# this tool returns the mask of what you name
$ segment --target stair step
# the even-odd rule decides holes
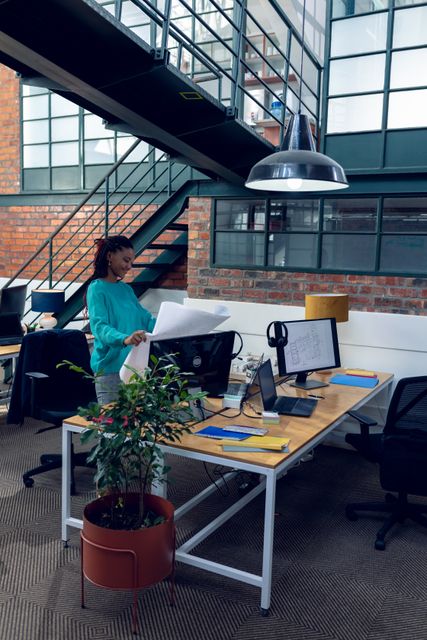
[[[172,264],[168,262],[169,263],[162,263],[156,262],[158,263],[152,262],[154,263],[133,263],[133,267],[136,268],[154,269],[165,270],[172,268]]]
[[[150,249],[154,249],[177,250],[181,250],[184,248],[188,247],[188,243],[184,242],[180,243],[175,243],[171,244],[167,243],[154,243],[150,244],[147,248]]]
[[[172,223],[167,225],[167,230],[171,230],[188,231],[188,225],[183,223]]]

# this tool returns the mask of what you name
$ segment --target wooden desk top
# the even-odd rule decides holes
[[[324,400],[319,398],[317,406],[310,418],[301,418],[289,416],[281,416],[280,425],[268,425],[268,435],[275,436],[285,436],[290,438],[289,453],[228,452],[224,452],[216,440],[185,433],[179,443],[168,444],[171,448],[182,449],[209,455],[219,456],[225,459],[237,460],[270,468],[274,468],[287,458],[303,447],[361,402],[367,401],[393,380],[393,374],[377,372],[379,380],[378,385],[372,389],[332,384],[309,392],[284,384],[277,388],[278,394],[306,398],[308,393],[324,396]],[[224,409],[224,415],[213,416],[193,426],[193,431],[197,431],[208,425],[222,426],[233,424],[256,426],[262,426],[262,420],[248,418],[242,413],[238,415],[238,409]],[[88,424],[85,420],[77,415],[65,421],[69,424],[83,428]],[[205,404],[206,410],[216,411],[220,409],[220,401],[207,399]],[[250,403],[259,410],[259,397],[257,394]],[[246,403],[245,412],[259,418]],[[316,375],[327,383],[331,374]],[[335,369],[332,375],[340,371]]]
[[[0,346],[0,359],[5,359],[18,356],[21,346],[20,344],[16,344],[12,345],[6,345]]]

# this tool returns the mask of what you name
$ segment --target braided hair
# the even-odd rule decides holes
[[[132,243],[126,236],[116,235],[95,240],[95,244],[96,248],[95,255],[93,262],[94,267],[94,271],[88,282],[84,296],[84,303],[87,307],[86,298],[87,288],[90,284],[94,280],[106,277],[108,274],[108,253],[110,252],[114,253],[122,249],[133,249]]]

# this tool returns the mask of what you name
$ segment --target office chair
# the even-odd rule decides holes
[[[61,427],[63,420],[77,413],[79,406],[85,406],[96,399],[94,383],[80,374],[70,370],[66,365],[57,369],[57,364],[67,359],[90,373],[90,355],[86,337],[80,330],[45,330],[27,334],[23,340],[15,374],[7,420],[8,423],[21,424],[26,416],[50,423],[54,426],[40,429],[37,434],[49,429]],[[62,466],[62,454],[43,454],[40,459],[40,465],[24,473],[23,480],[26,487],[31,487],[34,483],[33,476]],[[74,466],[86,466],[87,453],[76,453],[72,452],[72,473],[71,492],[75,493]]]
[[[346,515],[351,520],[357,520],[357,512],[371,511],[390,514],[376,535],[375,548],[379,550],[385,550],[385,536],[397,522],[403,523],[407,517],[427,528],[427,504],[413,504],[408,501],[408,494],[427,497],[427,376],[402,378],[396,386],[388,411],[383,433],[369,434],[369,428],[376,425],[375,421],[357,412],[352,411],[347,413],[359,422],[361,430],[360,434],[346,434],[346,441],[353,446],[367,459],[379,464],[380,485],[385,491],[397,493],[397,497],[390,493],[386,493],[384,502],[353,503],[346,506]]]

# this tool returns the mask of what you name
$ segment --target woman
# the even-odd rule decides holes
[[[117,397],[118,386],[120,382],[119,371],[132,346],[135,346],[146,340],[145,331],[151,332],[155,323],[154,317],[140,304],[131,287],[122,280],[130,269],[135,258],[135,253],[131,242],[126,236],[112,236],[96,241],[97,248],[94,263],[94,273],[89,284],[86,295],[91,331],[94,336],[94,347],[91,358],[91,366],[94,373],[98,375],[96,383],[96,391],[99,404],[104,404],[114,401]]]

